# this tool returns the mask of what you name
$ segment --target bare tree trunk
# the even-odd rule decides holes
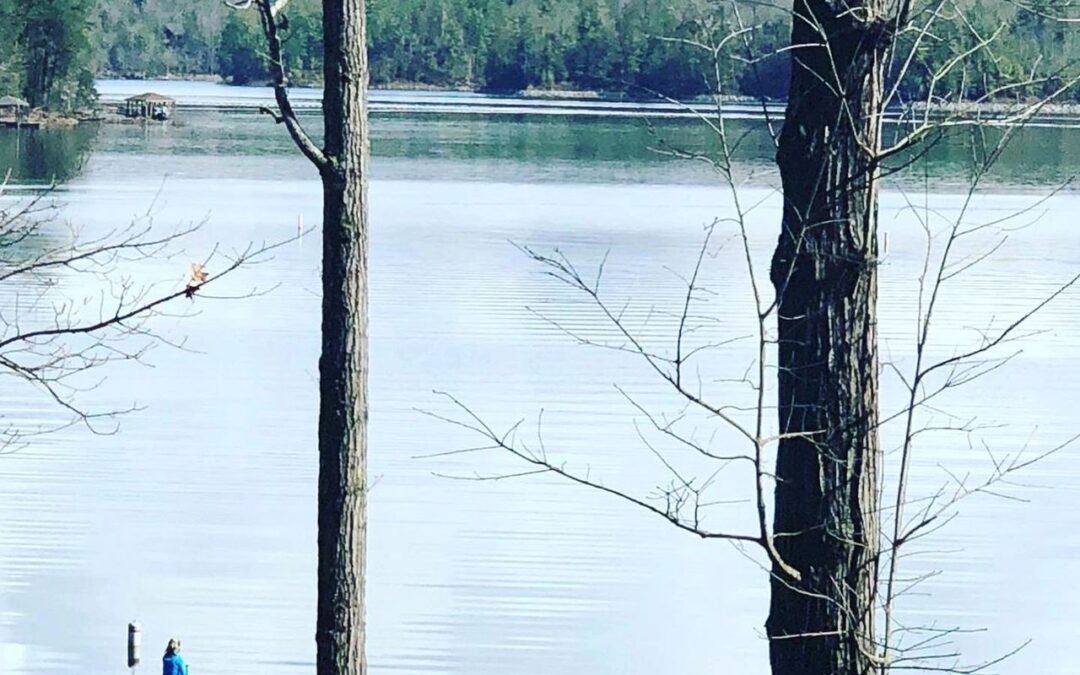
[[[323,0],[324,62],[324,143],[321,149],[307,134],[289,100],[278,18],[290,0],[239,0],[231,6],[243,8],[256,4],[267,42],[278,112],[263,108],[285,127],[299,150],[318,168],[323,184],[322,339],[320,365],[318,529],[317,674],[322,675],[363,675],[367,669],[365,650],[365,594],[367,456],[366,437],[368,417],[367,259],[368,241],[367,168],[369,148],[367,109],[368,64],[366,45],[365,0]]]
[[[880,146],[884,66],[892,35],[884,1],[795,0],[792,38],[794,63],[787,113],[777,152],[785,199],[782,231],[773,260],[772,279],[778,295],[779,420],[782,437],[777,458],[774,527],[777,552],[802,578],[795,579],[774,568],[770,614],[767,624],[773,675],[865,675],[875,670],[874,618],[879,541],[878,363],[876,341],[878,178],[876,160]]]
[[[324,198],[323,223],[322,351],[320,369],[318,544],[317,672],[321,675],[360,675],[366,672],[364,597],[366,530],[366,458],[368,345],[367,328],[367,179],[368,131],[366,110],[368,77],[364,0],[324,0],[325,68],[324,120],[325,124],[325,163],[320,167]]]

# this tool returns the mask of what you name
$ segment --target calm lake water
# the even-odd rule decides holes
[[[510,242],[561,251],[589,271],[607,256],[604,294],[655,350],[670,349],[684,289],[678,275],[691,269],[706,224],[732,215],[732,199],[707,170],[648,151],[657,141],[706,149],[710,139],[693,120],[623,115],[425,110],[408,103],[374,114],[372,209],[372,376],[369,650],[373,673],[651,674],[767,673],[767,582],[755,553],[692,538],[619,502],[541,477],[480,483],[447,478],[506,474],[523,468],[493,453],[430,456],[477,445],[477,439],[418,412],[455,413],[435,390],[451,392],[499,429],[525,419],[520,438],[532,443],[541,409],[545,447],[568,467],[644,496],[669,479],[638,433],[696,476],[714,472],[652,435],[616,385],[653,410],[675,417],[682,409],[642,363],[623,353],[580,346],[547,319],[579,335],[618,343],[598,312],[529,262]],[[123,364],[81,402],[97,409],[142,405],[109,437],[74,428],[39,438],[19,453],[0,457],[0,673],[124,672],[126,623],[141,620],[148,673],[170,635],[181,637],[194,674],[302,673],[314,664],[316,413],[319,241],[315,232],[214,289],[215,296],[273,287],[270,294],[242,300],[196,299],[156,325],[192,351],[158,347],[143,366]],[[218,241],[226,250],[287,237],[319,220],[320,186],[312,170],[268,119],[241,107],[231,111],[182,110],[172,126],[105,125],[62,133],[0,134],[0,155],[23,186],[60,178],[57,200],[66,219],[93,234],[144,217],[163,230],[205,220],[181,256],[131,269],[138,281],[182,284],[189,260],[201,259]],[[1080,629],[1080,586],[1069,582],[1080,554],[1080,449],[1066,449],[1026,472],[1006,493],[1027,503],[975,496],[958,518],[907,562],[911,575],[945,569],[905,601],[905,622],[978,629],[953,641],[975,663],[1034,639],[998,673],[1080,673],[1080,665],[1063,649]],[[1080,131],[1057,126],[1024,132],[965,217],[974,225],[1036,207],[964,246],[962,255],[976,255],[1007,228],[1008,240],[997,255],[947,287],[932,351],[946,357],[1015,318],[1080,269],[1079,195],[1067,190],[1040,204],[1038,200],[1080,168]],[[972,386],[944,398],[920,420],[931,427],[978,418],[980,434],[928,434],[917,449],[914,497],[929,495],[955,475],[986,476],[989,466],[984,439],[997,454],[1054,447],[1080,431],[1074,403],[1080,395],[1080,296],[1069,292],[1031,322],[1032,335],[997,354],[1017,359]],[[925,243],[909,200],[938,227],[960,213],[963,163],[956,146],[933,153],[916,178],[893,180],[882,202],[888,246],[882,270],[882,359],[911,368],[917,287]],[[723,222],[705,266],[697,345],[747,335],[754,329],[745,266]],[[745,120],[747,158],[740,166],[755,261],[765,272],[780,211],[762,122]],[[748,405],[748,392],[733,383],[750,365],[752,343],[736,342],[701,356],[695,375],[710,399]],[[8,378],[0,390],[7,419],[27,426],[62,418],[49,402]],[[748,503],[711,507],[708,524],[746,532],[754,519]],[[720,449],[738,442],[709,419],[690,419],[685,429]],[[747,476],[731,467],[712,491],[717,502],[745,498]],[[895,376],[885,374],[885,407],[895,410],[903,394]],[[93,291],[79,276],[64,275],[61,287],[76,297]],[[216,95],[209,85],[178,85],[177,98]],[[17,289],[4,288],[0,307],[10,312]],[[895,449],[900,428],[885,429],[884,447]],[[124,93],[128,83],[106,83],[102,91]]]

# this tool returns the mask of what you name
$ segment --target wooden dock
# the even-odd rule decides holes
[[[27,120],[5,119],[0,119],[0,127],[7,128],[16,128],[37,129],[43,126],[42,122],[39,120]]]

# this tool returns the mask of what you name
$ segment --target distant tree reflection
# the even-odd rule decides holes
[[[99,124],[84,124],[68,129],[0,129],[0,169],[12,171],[10,181],[18,183],[63,183],[76,177],[81,171],[92,149],[99,130]]]

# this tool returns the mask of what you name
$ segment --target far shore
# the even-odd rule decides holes
[[[656,95],[640,96],[618,91],[586,90],[555,87],[551,88],[528,87],[522,90],[496,90],[467,86],[448,86],[406,81],[391,81],[370,85],[370,91],[411,91],[476,94],[551,101],[648,103],[675,102]],[[937,102],[929,105],[923,102],[912,103],[907,109],[910,114],[918,115],[928,111],[935,114],[986,115],[998,119],[1020,116],[1037,106],[1037,117],[1080,117],[1080,102],[1056,101],[1039,105],[1036,101],[997,100],[990,101]],[[267,87],[272,83],[261,81],[236,86],[217,75],[171,75],[144,78],[124,77],[109,73],[102,78],[133,81],[170,81],[209,82],[238,87]],[[762,99],[745,96],[723,96],[723,102],[734,105],[767,105],[774,109],[787,103],[782,99]],[[298,80],[290,86],[300,89],[320,89],[323,83],[313,80]],[[711,103],[711,98],[703,96],[679,101],[688,104]]]
[[[479,86],[431,84],[424,82],[392,81],[373,84],[367,88],[377,92],[437,92],[463,94],[482,94],[490,96],[511,96],[519,98],[529,98],[563,100],[600,100],[633,103],[655,103],[665,98],[654,95],[636,95],[622,91],[582,90],[558,86],[549,87],[529,86],[522,90],[509,90],[487,89]],[[98,79],[134,81],[212,82],[229,86],[252,87],[272,86],[271,82],[262,80],[234,85],[226,79],[216,75],[196,75],[184,76],[168,75],[157,77],[125,77],[116,73],[103,73]],[[296,78],[288,85],[294,89],[321,89],[323,81]],[[750,96],[724,96],[733,103],[758,104],[761,100]],[[697,99],[688,99],[685,103],[695,103],[707,98],[699,96]],[[770,100],[770,104],[784,103],[781,100]]]

